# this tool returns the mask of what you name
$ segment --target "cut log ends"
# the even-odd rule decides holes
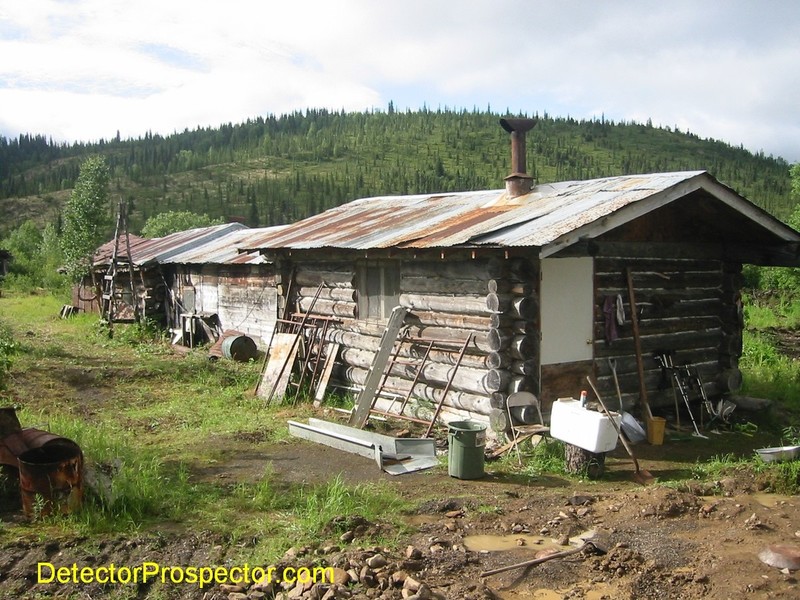
[[[732,392],[737,392],[741,390],[743,383],[743,376],[741,371],[737,368],[730,368],[722,371],[719,376],[718,383],[723,391]]]

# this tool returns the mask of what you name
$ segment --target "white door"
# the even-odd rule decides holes
[[[541,300],[540,309],[542,338],[541,343],[541,365],[590,360],[593,358],[593,322],[594,318],[593,283],[593,258],[551,258],[543,259],[541,265]]]

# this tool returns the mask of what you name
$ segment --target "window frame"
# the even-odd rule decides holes
[[[357,279],[356,283],[357,299],[357,319],[362,321],[387,322],[393,309],[399,304],[400,288],[400,261],[381,259],[365,259],[357,263]]]

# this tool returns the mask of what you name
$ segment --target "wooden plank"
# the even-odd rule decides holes
[[[378,388],[383,377],[384,371],[398,335],[399,331],[402,326],[408,311],[405,307],[397,306],[392,311],[387,325],[381,338],[378,351],[375,355],[371,368],[363,389],[358,397],[355,409],[349,421],[351,426],[363,427],[366,422]]]
[[[319,407],[323,401],[335,362],[335,359],[338,354],[341,347],[341,344],[334,342],[327,344],[327,353],[322,374],[319,380],[315,393],[314,407]]]
[[[300,344],[297,339],[299,334],[295,333],[275,333],[269,349],[267,366],[257,391],[258,396],[266,398],[270,395],[281,397],[285,394]]]

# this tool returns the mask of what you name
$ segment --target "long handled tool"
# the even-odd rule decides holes
[[[632,415],[624,411],[623,401],[619,382],[617,374],[617,364],[615,358],[609,358],[608,363],[611,370],[615,384],[618,402],[618,411],[621,417],[621,428],[625,434],[632,443],[636,443],[646,438],[646,433]]]
[[[636,482],[646,486],[651,484],[655,481],[655,477],[648,471],[641,468],[638,461],[633,452],[632,448],[622,434],[621,430],[611,415],[598,392],[596,387],[591,378],[587,376],[587,380],[602,408],[606,416],[608,417],[616,431],[621,442],[634,463],[635,470],[631,478]]]
[[[519,568],[534,566],[552,560],[567,557],[581,552],[588,549],[591,549],[600,554],[604,554],[607,552],[606,548],[591,540],[587,540],[579,547],[564,551],[555,553],[542,557],[486,571],[480,573],[481,578],[500,573]]]
[[[653,416],[649,404],[647,393],[644,370],[637,307],[636,303],[632,272],[630,268],[626,268],[626,275],[630,307],[631,315],[631,320],[636,356],[639,381],[640,391],[640,399],[647,417],[651,419]]]

